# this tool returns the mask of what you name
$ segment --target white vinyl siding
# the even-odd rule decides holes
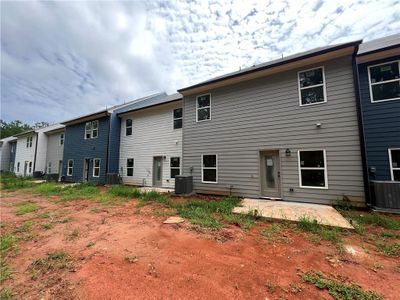
[[[18,162],[20,167],[16,170],[16,174],[19,175],[24,175],[24,165],[26,161],[32,161],[32,163],[35,159],[35,151],[37,140],[37,136],[36,134],[32,136],[32,147],[26,147],[27,145],[27,137],[20,137],[17,139],[17,143],[15,157],[15,162],[17,166],[18,167]],[[45,171],[46,166],[44,161],[44,167],[42,171]],[[27,173],[28,171],[28,166],[27,168]]]
[[[162,161],[162,186],[168,188],[174,188],[175,180],[170,177],[170,157],[182,157],[182,130],[174,130],[171,123],[173,118],[172,114],[173,110],[182,107],[182,101],[178,101],[170,103],[148,108],[122,115],[121,122],[120,147],[120,168],[124,184],[152,186],[153,158],[158,156],[165,157]],[[132,136],[128,137],[125,134],[126,119],[134,119]],[[127,159],[134,158],[134,169],[133,176],[127,176]]]
[[[375,65],[373,65],[368,67],[368,74],[370,94],[371,102],[381,102],[395,100],[400,100],[400,60],[398,60]]]
[[[47,144],[47,153],[46,158],[47,164],[51,162],[52,168],[52,174],[56,174],[60,173],[61,170],[59,170],[60,166],[60,161],[64,160],[63,159],[64,143],[62,144],[60,143],[61,137],[62,134],[64,136],[65,133],[53,133],[48,135]]]

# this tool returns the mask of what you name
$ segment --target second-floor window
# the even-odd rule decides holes
[[[173,110],[173,127],[174,129],[178,129],[182,128],[182,118],[183,112],[182,108],[178,108]]]
[[[300,106],[303,106],[326,102],[325,78],[324,71],[323,67],[316,68],[298,72],[299,92],[300,102]]]
[[[132,134],[132,119],[127,119],[126,122],[126,136],[131,136]]]
[[[400,78],[399,73],[400,65],[400,61],[394,61],[387,63],[381,64],[368,67],[369,80],[370,86],[370,90],[371,102],[376,102],[392,100],[396,100],[400,99]]]
[[[27,148],[31,148],[32,147],[33,137],[31,136],[29,137],[27,137],[26,146]]]
[[[64,143],[64,133],[61,133],[60,136],[60,145],[63,145]]]
[[[211,118],[211,97],[210,93],[205,95],[197,96],[196,101],[196,120],[197,122],[201,121],[210,120]]]
[[[85,139],[97,138],[98,136],[98,120],[96,120],[94,121],[86,122],[85,127]]]

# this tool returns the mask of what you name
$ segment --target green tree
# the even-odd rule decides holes
[[[15,120],[10,122],[6,122],[6,121],[0,119],[0,137],[1,139],[26,131],[30,130],[33,128],[28,124],[24,123],[19,120]]]

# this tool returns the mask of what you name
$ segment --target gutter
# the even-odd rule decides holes
[[[136,108],[135,108],[125,111],[118,113],[117,114],[118,117],[123,116],[125,114],[131,113],[132,112],[141,110],[149,108],[151,108],[162,105],[172,103],[172,102],[183,101],[183,98],[179,98],[181,99],[174,99],[166,102],[158,103],[147,106]]]
[[[360,145],[362,164],[363,175],[364,187],[364,191],[365,193],[367,206],[371,206],[371,196],[369,182],[366,154],[365,140],[364,131],[363,119],[362,110],[362,105],[360,93],[359,83],[358,68],[356,59],[359,45],[357,45],[354,52],[352,56],[352,60],[353,76],[355,92],[356,102],[357,116],[359,133],[360,141]]]
[[[39,133],[35,132],[36,137],[35,150],[34,156],[33,167],[32,176],[34,171],[35,173],[36,169],[35,171],[36,163],[37,154],[38,140],[38,134]]]
[[[368,55],[380,52],[394,49],[399,48],[399,44],[394,44],[396,45],[393,45],[377,49],[373,50],[372,50],[358,54],[357,56],[360,57],[367,55]]]

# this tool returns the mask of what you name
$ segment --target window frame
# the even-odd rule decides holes
[[[33,140],[33,136],[28,136],[27,139],[26,144],[26,148],[32,148]]]
[[[212,118],[212,111],[211,107],[212,103],[211,97],[211,93],[207,93],[205,94],[197,95],[196,98],[196,123],[207,121],[210,121]],[[209,106],[200,108],[198,106],[198,98],[207,95],[209,95],[209,102],[210,100]],[[203,109],[205,108],[209,108],[209,118],[207,119],[202,120],[198,120],[198,111],[199,109]]]
[[[52,165],[50,160],[47,165],[47,174],[51,174]]]
[[[32,161],[29,161],[28,166],[28,174],[32,174],[33,169],[33,165]]]
[[[170,177],[171,179],[175,179],[175,177],[172,177],[172,169],[174,169],[174,170],[178,169],[179,171],[178,175],[174,175],[177,176],[181,175],[181,157],[179,156],[171,156],[170,159]],[[174,158],[178,158],[179,160],[179,167],[172,167],[172,159]]]
[[[72,159],[68,159],[67,164],[67,176],[73,176],[74,160]],[[70,168],[70,162],[72,162],[72,166]],[[71,169],[71,173],[70,171]]]
[[[59,145],[62,146],[64,145],[64,142],[65,136],[63,131],[61,134],[60,132],[60,138]]]
[[[134,175],[134,170],[135,162],[134,158],[128,158],[126,160],[126,176],[129,177],[133,177]],[[132,159],[133,164],[132,167],[128,167],[128,160],[129,160]],[[132,175],[128,175],[128,169],[132,169]]]
[[[20,162],[17,162],[17,172],[21,171],[20,170]]]
[[[393,168],[392,161],[392,155],[391,151],[393,150],[397,150],[400,151],[400,148],[388,148],[389,161],[390,169],[391,181],[395,181],[394,178],[394,170],[399,171],[400,171],[400,166]]]
[[[97,120],[93,120],[91,121],[85,122],[85,128],[84,135],[84,139],[91,139],[98,138],[99,134],[99,121]],[[97,128],[95,129],[97,132],[97,133],[96,137],[93,137],[93,131],[94,133],[93,124],[96,123],[97,123]],[[89,122],[90,124],[90,128],[89,131],[86,127],[86,126]],[[90,134],[90,136],[88,138],[87,135],[88,131]]]
[[[326,81],[324,64],[323,66],[319,66],[304,70],[301,70],[297,72],[298,94],[299,94],[299,103],[300,107],[309,106],[320,104],[327,103]],[[306,87],[301,88],[300,84],[300,73],[308,72],[309,71],[314,70],[316,69],[322,69],[322,76],[323,82],[324,83]],[[318,86],[323,86],[323,91],[324,101],[306,104],[302,104],[302,100],[301,93],[302,90],[315,87],[320,87]]]
[[[130,118],[129,118],[125,120],[125,136],[132,136],[133,134],[133,120]],[[131,130],[130,134],[128,134],[127,129],[128,131],[128,127]],[[131,124],[132,125],[128,126],[128,121],[132,122],[131,123]]]
[[[99,158],[93,158],[92,174],[92,177],[97,178],[101,177],[100,176],[101,166],[101,159]],[[100,166],[96,167],[96,163],[94,162],[99,161],[99,165]],[[95,174],[95,170],[98,169],[98,173],[97,177]]]
[[[326,149],[300,149],[297,151],[298,157],[298,166],[299,186],[300,188],[313,189],[328,189],[328,172],[326,154]],[[321,151],[323,152],[324,160],[324,166],[323,168],[313,167],[302,167],[301,164],[300,156],[300,152],[311,152],[313,151]],[[306,186],[302,185],[302,181],[301,172],[303,170],[324,170],[324,176],[325,186]]]
[[[204,183],[217,184],[218,182],[218,154],[201,154],[201,182]],[[205,169],[215,169],[216,171],[216,181],[205,181],[204,178],[204,174],[203,170]],[[203,160],[203,156],[211,156],[214,155],[216,156],[216,166],[214,167],[205,167],[204,169]]]
[[[181,107],[173,109],[172,113],[173,117],[173,129],[176,130],[181,129],[183,128],[183,107]],[[179,118],[175,118],[175,110],[177,110],[180,109],[182,110],[182,116]],[[181,123],[181,127],[179,128],[175,128],[175,120],[180,120],[182,121]]]
[[[369,91],[370,95],[370,99],[371,103],[377,103],[391,101],[400,100],[400,97],[396,98],[386,99],[382,100],[378,100],[374,101],[373,96],[372,85],[394,82],[399,81],[400,83],[400,76],[398,79],[394,79],[386,81],[382,81],[377,83],[372,83],[371,81],[371,77],[370,68],[393,63],[398,62],[399,72],[400,74],[400,60],[394,60],[392,61],[386,62],[368,66],[367,68],[368,74]]]

